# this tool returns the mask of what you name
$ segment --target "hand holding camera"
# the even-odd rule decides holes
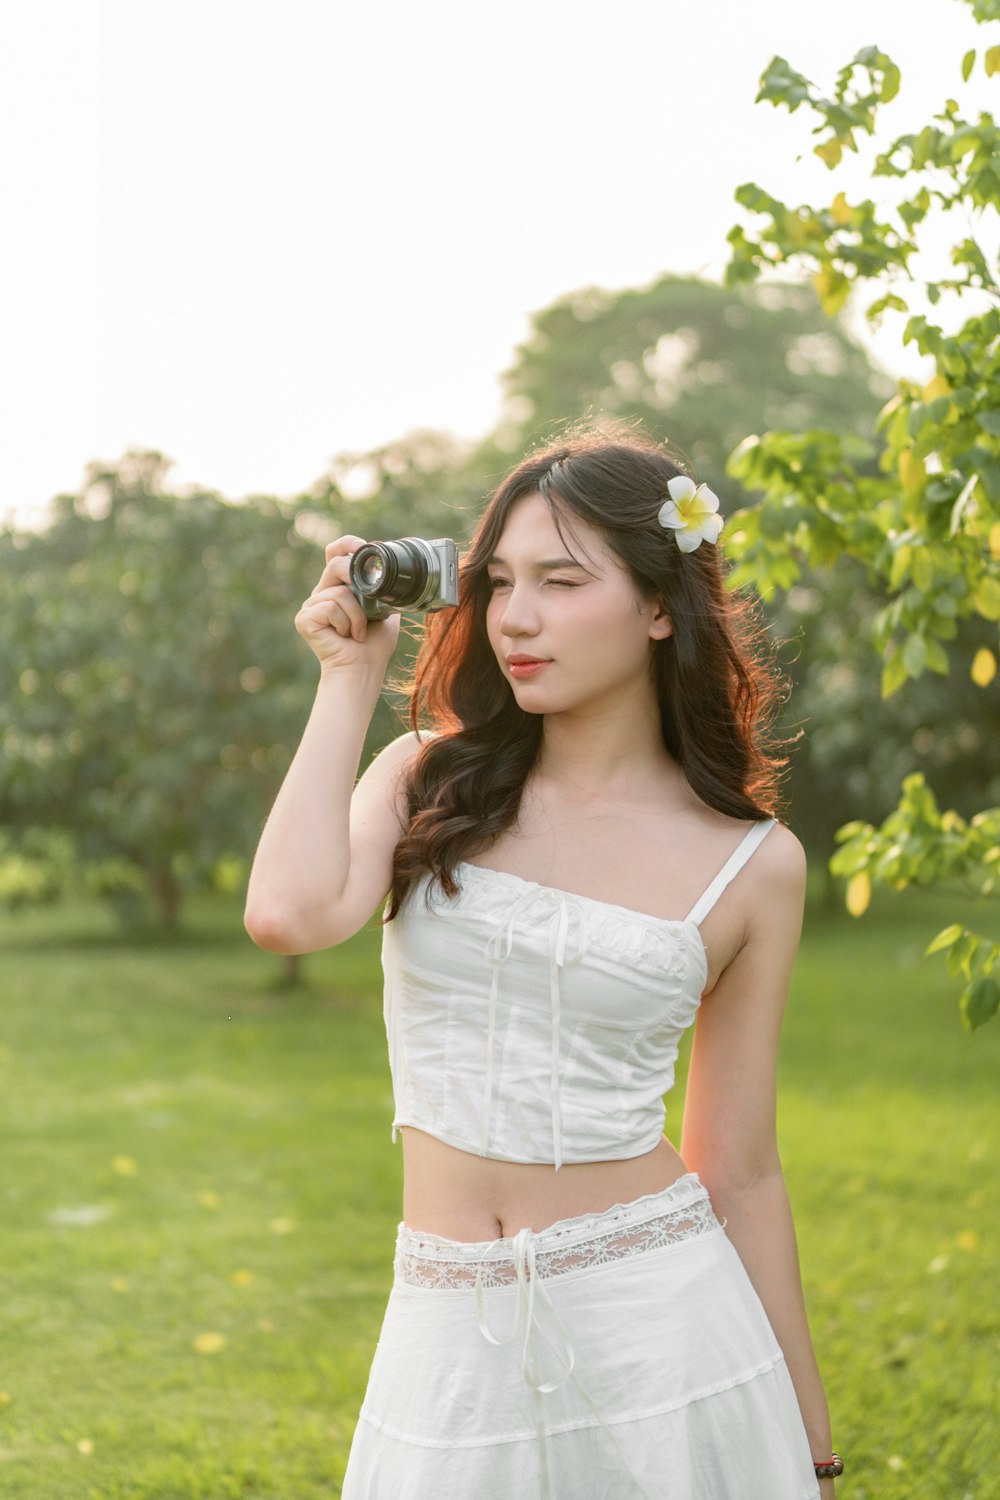
[[[294,624],[319,659],[322,668],[346,665],[376,666],[384,671],[398,638],[400,623],[399,611],[405,608],[427,613],[458,604],[457,546],[448,538],[429,542],[416,538],[370,544],[355,536],[342,536],[326,547],[326,565],[315,589],[298,612]],[[377,622],[379,628],[369,632],[369,622]]]

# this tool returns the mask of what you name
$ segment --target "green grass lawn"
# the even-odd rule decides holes
[[[81,906],[4,918],[0,1063],[3,1109],[0,1341],[0,1494],[7,1500],[312,1500],[336,1496],[389,1284],[400,1191],[399,1151],[390,1145],[391,1100],[381,1021],[376,930],[306,962],[306,986],[280,988],[280,962],[250,945],[235,907],[218,902],[191,907],[181,940],[122,939],[102,908]],[[960,1025],[943,959],[919,959],[930,937],[957,913],[955,900],[914,892],[877,899],[863,920],[810,910],[782,1044],[780,1132],[814,1334],[847,1473],[837,1488],[844,1500],[983,1500],[1000,1495],[1000,1304],[996,1258],[1000,1210],[997,1175],[999,1024],[970,1036]],[[679,1138],[680,1094],[668,1109],[668,1133]]]

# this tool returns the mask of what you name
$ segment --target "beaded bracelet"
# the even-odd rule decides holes
[[[843,1460],[834,1452],[829,1460],[814,1463],[815,1471],[817,1478],[836,1478],[841,1476],[844,1471]]]

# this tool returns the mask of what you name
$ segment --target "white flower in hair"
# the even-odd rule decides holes
[[[723,518],[718,514],[719,500],[715,493],[704,484],[696,485],[688,476],[679,475],[668,481],[667,489],[670,497],[658,511],[658,522],[666,529],[675,530],[678,548],[684,552],[692,552],[705,540],[716,543],[723,527]]]

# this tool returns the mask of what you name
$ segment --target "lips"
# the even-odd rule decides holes
[[[511,676],[516,679],[532,677],[549,665],[550,661],[518,653],[507,659],[508,670]]]

